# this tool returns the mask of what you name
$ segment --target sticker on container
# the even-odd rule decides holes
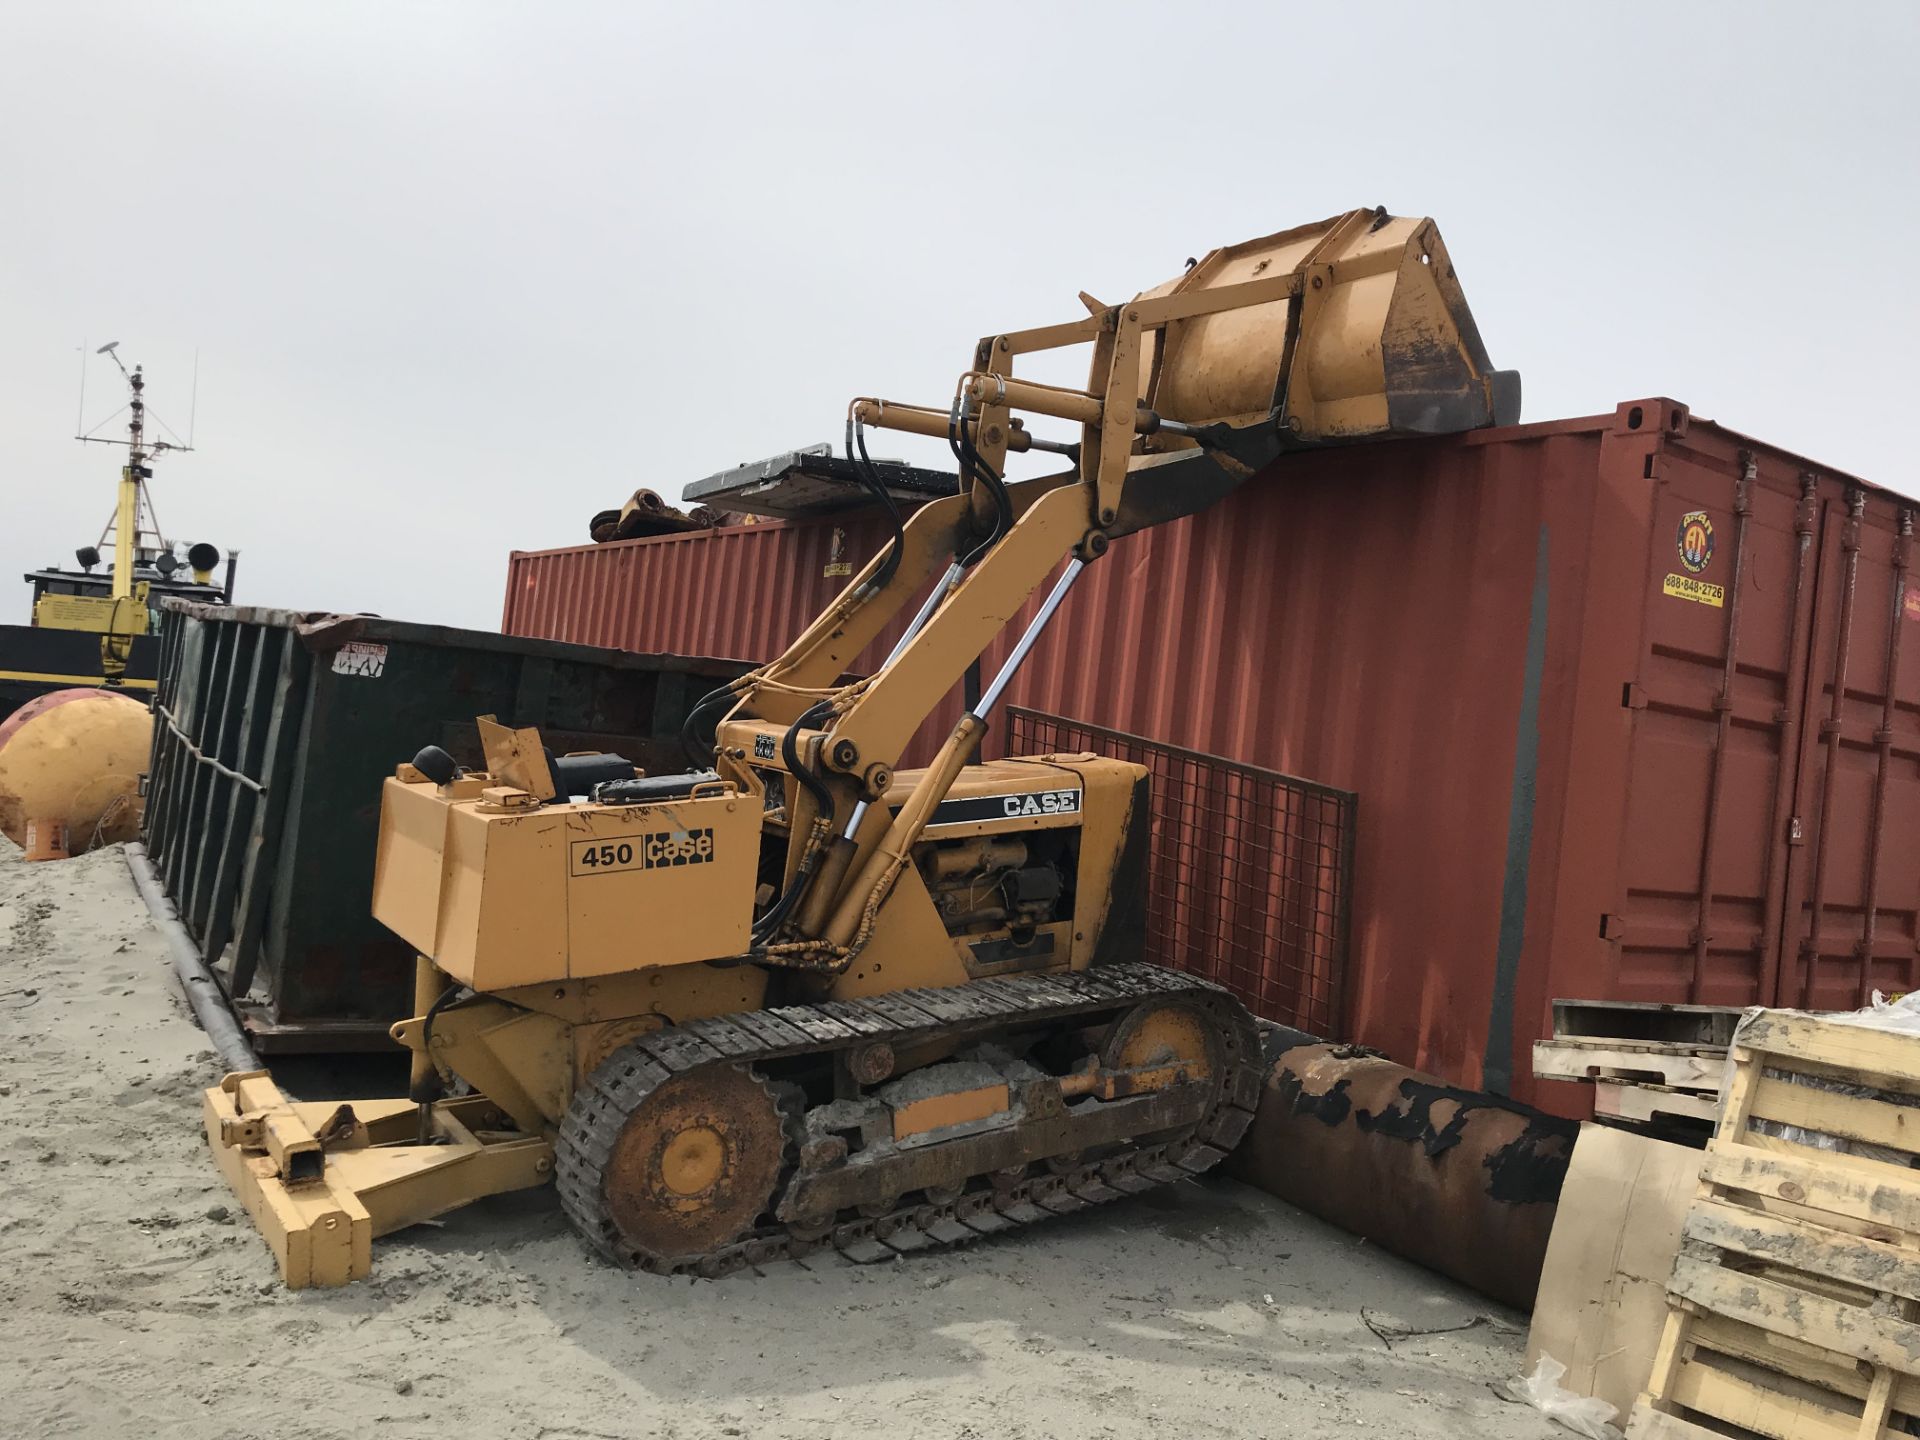
[[[366,642],[346,642],[334,655],[331,668],[334,673],[369,678],[381,678],[388,655],[388,645]]]
[[[1692,601],[1718,608],[1724,606],[1725,594],[1724,587],[1697,579],[1691,576],[1669,573],[1664,577],[1663,590],[1664,595]]]
[[[1714,554],[1714,529],[1708,514],[1702,510],[1684,514],[1679,524],[1676,545],[1682,564],[1689,573],[1698,574],[1706,569]]]
[[[837,527],[831,531],[828,561],[823,570],[823,578],[839,578],[851,576],[853,565],[845,558],[845,531]]]
[[[1903,608],[1905,617],[1910,620],[1920,620],[1920,588],[1909,587],[1904,591]]]

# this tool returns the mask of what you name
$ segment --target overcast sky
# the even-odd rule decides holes
[[[496,627],[509,551],[582,542],[588,517],[645,483],[669,495],[716,468],[838,435],[849,395],[944,401],[979,334],[1075,317],[1080,288],[1114,300],[1175,274],[1187,255],[1366,204],[1437,218],[1496,364],[1524,371],[1528,419],[1591,413],[1651,393],[1894,488],[1920,492],[1915,393],[1920,315],[1920,5],[1626,5],[646,5],[631,3],[0,3],[0,615],[24,622],[29,593],[10,578],[95,538],[111,507],[114,451],[73,442],[82,341],[146,364],[154,410],[184,431],[199,351],[197,453],[161,461],[153,492],[169,535],[239,547],[245,602]],[[88,375],[87,424],[104,419],[125,396],[101,360]]]

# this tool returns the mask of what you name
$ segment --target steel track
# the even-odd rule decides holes
[[[1203,980],[1148,964],[1124,962],[1083,972],[985,979],[959,986],[743,1013],[674,1026],[632,1041],[614,1053],[574,1095],[556,1141],[556,1183],[563,1207],[588,1242],[617,1264],[654,1273],[718,1276],[831,1248],[862,1263],[1000,1232],[1203,1173],[1233,1149],[1252,1118],[1260,1087],[1260,1044],[1251,1016],[1226,991]],[[606,1206],[602,1176],[624,1123],[655,1088],[677,1075],[710,1064],[747,1064],[832,1052],[877,1040],[899,1047],[934,1038],[982,1036],[1005,1028],[1092,1020],[1148,999],[1193,1003],[1216,1018],[1226,1070],[1213,1107],[1186,1136],[1171,1142],[1129,1149],[1062,1174],[1031,1174],[1010,1182],[977,1175],[951,1203],[904,1203],[879,1218],[844,1212],[836,1222],[801,1233],[774,1223],[709,1253],[661,1259],[638,1251],[620,1236]]]

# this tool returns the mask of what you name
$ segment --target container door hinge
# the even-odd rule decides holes
[[[1623,686],[1622,697],[1622,706],[1631,710],[1644,710],[1648,703],[1646,692],[1637,682],[1628,682]]]
[[[1622,938],[1625,928],[1623,916],[1612,913],[1604,913],[1600,920],[1599,935],[1603,940],[1614,941]]]

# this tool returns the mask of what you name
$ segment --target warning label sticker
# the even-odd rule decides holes
[[[1912,620],[1920,620],[1920,588],[1910,587],[1905,590],[1903,598],[1903,608],[1906,618]]]
[[[333,673],[379,679],[383,673],[389,649],[385,644],[354,641],[345,643],[334,655],[331,666]]]
[[[1692,601],[1718,608],[1724,606],[1725,594],[1723,586],[1702,581],[1692,576],[1669,573],[1664,578],[1663,591],[1665,595]]]
[[[828,559],[823,569],[823,577],[831,579],[851,576],[852,572],[852,564],[845,556],[846,532],[837,526],[831,533]]]

